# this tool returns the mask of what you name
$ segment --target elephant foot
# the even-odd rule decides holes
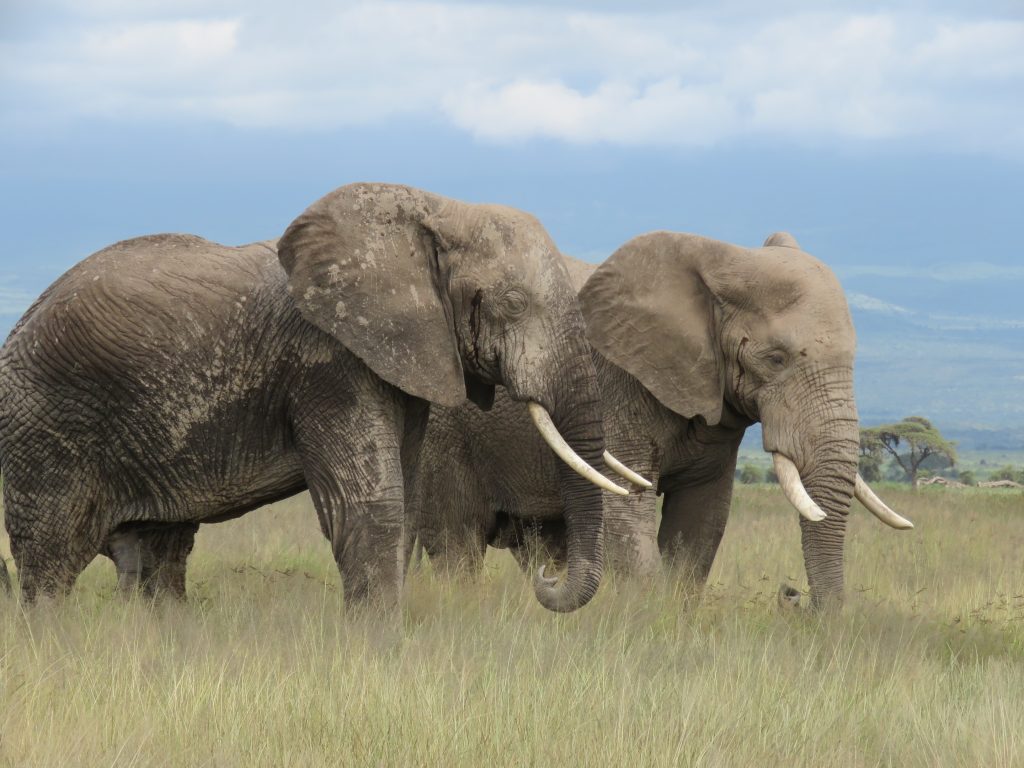
[[[781,583],[777,595],[777,600],[779,607],[785,610],[793,609],[799,606],[801,598],[801,592],[795,588],[785,583]]]

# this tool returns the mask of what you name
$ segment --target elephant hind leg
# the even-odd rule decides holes
[[[184,523],[144,532],[143,537],[143,566],[144,590],[148,596],[156,598],[166,596],[181,600],[186,598],[186,580],[187,560],[194,547],[195,537],[199,527],[198,523]]]
[[[118,578],[118,589],[124,593],[133,592],[141,587],[143,582],[142,549],[141,537],[136,530],[117,529],[109,537],[106,544],[106,553],[114,562]]]
[[[157,598],[168,596],[178,599],[184,599],[186,594],[185,580],[187,559],[193,547],[198,524],[192,522],[147,529],[124,527],[115,530],[107,540],[107,553],[114,562],[118,575],[118,588],[125,592],[130,592],[141,588],[146,597]]]
[[[96,513],[97,505],[92,499],[76,499],[61,495],[39,495],[23,492],[14,478],[6,478],[4,489],[5,513],[11,548],[17,566],[22,597],[28,603],[34,602],[38,596],[62,597],[70,590],[79,575],[101,550],[106,534],[104,523]]]

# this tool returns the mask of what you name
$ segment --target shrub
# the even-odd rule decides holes
[[[989,479],[994,481],[1001,480],[1006,480],[1024,483],[1024,469],[1018,469],[1010,465],[1006,465],[992,472]]]
[[[747,484],[760,483],[764,481],[764,472],[759,468],[751,464],[747,464],[742,467],[739,476],[740,483]]]

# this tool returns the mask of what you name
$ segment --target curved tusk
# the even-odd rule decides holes
[[[632,470],[614,457],[611,453],[606,450],[603,455],[604,464],[622,477],[634,484],[647,489],[654,487],[651,482]]]
[[[773,456],[774,469],[784,493],[789,501],[803,517],[813,522],[824,520],[827,516],[811,498],[804,487],[795,464],[788,458],[781,454],[776,452]]]
[[[629,495],[629,491],[617,485],[606,478],[577,454],[573,450],[559,433],[546,409],[538,403],[532,401],[527,403],[528,409],[532,420],[545,441],[559,457],[571,468],[590,482],[606,490],[619,495]]]
[[[914,523],[896,513],[880,499],[858,473],[855,482],[855,496],[861,503],[865,507],[882,522],[896,529],[905,530],[914,528]]]

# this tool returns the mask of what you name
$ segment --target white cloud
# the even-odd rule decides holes
[[[547,137],[579,142],[605,141],[624,144],[664,143],[670,137],[671,143],[707,145],[736,132],[740,126],[736,105],[709,86],[685,87],[676,78],[653,83],[641,89],[623,81],[606,81],[590,94],[583,94],[558,82],[519,81],[493,90],[473,86],[444,100],[444,107],[455,124],[483,138],[502,140]],[[689,115],[688,120],[680,120],[679,115]]]
[[[860,293],[852,292],[847,294],[847,299],[850,306],[860,310],[888,315],[910,315],[914,313],[911,310],[883,300]]]
[[[926,325],[934,330],[959,331],[984,331],[1017,330],[1024,329],[1024,319],[1002,318],[983,316],[959,316],[934,314],[929,316]]]
[[[776,11],[742,12],[735,2],[715,11],[574,10],[580,7],[422,2],[273,3],[262,0],[219,0],[210,4],[90,0],[66,7],[64,23],[43,24],[0,46],[0,82],[14,111],[40,121],[98,115],[112,118],[218,120],[245,126],[323,128],[409,117],[448,120],[482,139],[506,141],[544,136],[565,141],[660,145],[704,145],[742,136],[775,136],[816,141],[915,139],[949,148],[1021,153],[1024,138],[1024,23],[1004,19],[930,14],[920,11],[799,13],[783,2]]]
[[[917,268],[883,265],[862,265],[845,267],[840,270],[844,278],[863,277],[907,278],[917,280],[930,280],[946,283],[979,282],[999,281],[1003,282],[1024,280],[1024,266],[1016,266],[1005,264],[994,264],[986,262],[963,262],[952,264],[941,264],[928,268]]]

